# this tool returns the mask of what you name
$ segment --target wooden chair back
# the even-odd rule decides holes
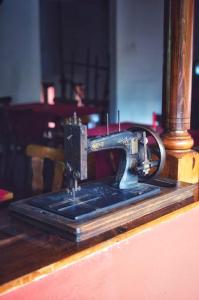
[[[26,149],[26,154],[31,158],[32,174],[32,183],[31,181],[32,189],[32,193],[35,194],[46,192],[50,192],[59,191],[63,186],[64,173],[65,169],[64,160],[64,150],[60,149],[43,146],[30,144]],[[110,174],[110,169],[115,171],[114,160],[112,152],[107,154],[99,153],[96,157],[96,153],[90,153],[88,157],[88,181],[98,179]],[[99,162],[96,165],[96,159]]]
[[[28,145],[26,149],[26,154],[31,158],[32,172],[32,194],[40,193],[44,192],[57,191],[61,189],[63,185],[64,171],[65,168],[64,163],[64,153],[63,149],[50,148],[45,146],[35,145]],[[49,181],[50,181],[50,186],[48,181],[46,185],[46,177],[51,177]],[[44,169],[46,167],[46,172],[44,175]]]

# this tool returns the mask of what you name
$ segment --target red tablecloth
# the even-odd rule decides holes
[[[49,105],[38,103],[34,103],[30,104],[26,104],[16,105],[10,106],[8,110],[14,134],[17,138],[20,143],[26,142],[24,143],[30,142],[39,143],[43,135],[44,131],[48,130],[48,122],[58,122],[59,120],[73,116],[73,113],[76,112],[78,117],[80,117],[91,114],[96,113],[100,113],[101,111],[100,109],[93,107],[76,107],[75,105],[57,104],[53,105]]]
[[[11,200],[13,197],[13,193],[2,189],[0,189],[0,203]]]
[[[59,117],[64,118],[72,116],[75,111],[79,117],[84,116],[82,115],[87,115],[101,112],[101,109],[93,106],[78,107],[74,104],[59,104],[51,105],[39,103],[29,103],[31,104],[26,104],[14,105],[10,106],[10,111],[20,112],[18,111],[23,112],[30,111],[34,113],[48,114],[52,119],[52,117],[56,118]]]

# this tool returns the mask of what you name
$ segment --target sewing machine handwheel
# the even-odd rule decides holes
[[[162,171],[165,164],[166,154],[164,146],[158,134],[153,131],[152,129],[144,127],[144,126],[137,126],[129,129],[127,130],[134,132],[138,132],[138,131],[142,132],[146,131],[146,137],[148,138],[147,151],[147,155],[149,160],[154,166],[151,170],[149,174],[144,175],[142,174],[138,174],[139,180],[140,181],[146,181],[152,178],[154,178],[158,176],[161,172]],[[144,150],[144,144],[143,146],[143,152]]]

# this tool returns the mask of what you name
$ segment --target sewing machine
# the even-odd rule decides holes
[[[64,128],[65,163],[66,171],[66,186],[69,192],[73,194],[73,195],[80,190],[78,187],[78,180],[87,180],[87,161],[89,153],[98,151],[119,149],[123,150],[123,155],[122,155],[118,171],[111,186],[120,190],[131,189],[135,184],[139,185],[137,180],[145,181],[160,174],[165,162],[165,151],[161,140],[157,134],[150,129],[143,127],[134,127],[122,132],[121,131],[103,136],[87,139],[87,127],[81,123],[81,119],[77,119],[76,114],[73,119],[66,120]],[[154,139],[150,141],[156,146],[156,160],[152,160],[148,144],[147,133]]]
[[[120,125],[118,132],[88,139],[87,134],[87,128],[76,115],[65,122],[64,130],[65,168],[66,185],[65,189],[59,192],[41,195],[32,198],[19,201],[11,205],[11,210],[31,221],[36,220],[41,224],[48,224],[48,228],[53,227],[64,233],[70,238],[76,241],[81,241],[118,226],[125,223],[131,215],[125,213],[137,204],[160,193],[160,187],[145,182],[158,175],[164,165],[165,157],[165,152],[164,147],[158,135],[149,129],[142,127],[135,127],[125,131],[120,131]],[[87,176],[87,162],[89,153],[104,150],[113,150],[116,149],[122,149],[122,154],[117,174],[112,178],[108,178],[99,182],[86,182]],[[124,211],[125,219],[120,215]],[[79,185],[79,181],[85,181],[83,184]]]

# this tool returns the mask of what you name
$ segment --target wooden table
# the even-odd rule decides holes
[[[29,299],[34,300],[57,299],[120,299],[121,295],[129,295],[125,300],[132,299],[128,293],[124,289],[129,289],[134,286],[130,279],[131,277],[136,275],[137,271],[131,267],[134,260],[136,269],[138,263],[143,269],[142,259],[145,263],[150,246],[157,256],[156,245],[147,245],[148,241],[145,235],[147,231],[153,235],[153,230],[160,247],[164,239],[161,233],[161,228],[165,223],[175,222],[175,218],[185,214],[196,209],[199,215],[198,202],[194,203],[192,198],[150,215],[148,215],[127,225],[108,232],[81,244],[76,244],[54,234],[49,234],[32,226],[15,219],[10,216],[8,208],[0,209],[0,289],[2,299]],[[142,254],[136,245],[136,241],[139,234],[143,235],[143,243]],[[171,232],[171,228],[167,230],[168,237]],[[117,263],[122,269],[117,270]],[[114,288],[118,295],[118,297],[112,289]],[[157,299],[148,297],[148,299]],[[116,254],[117,251],[122,252]]]

